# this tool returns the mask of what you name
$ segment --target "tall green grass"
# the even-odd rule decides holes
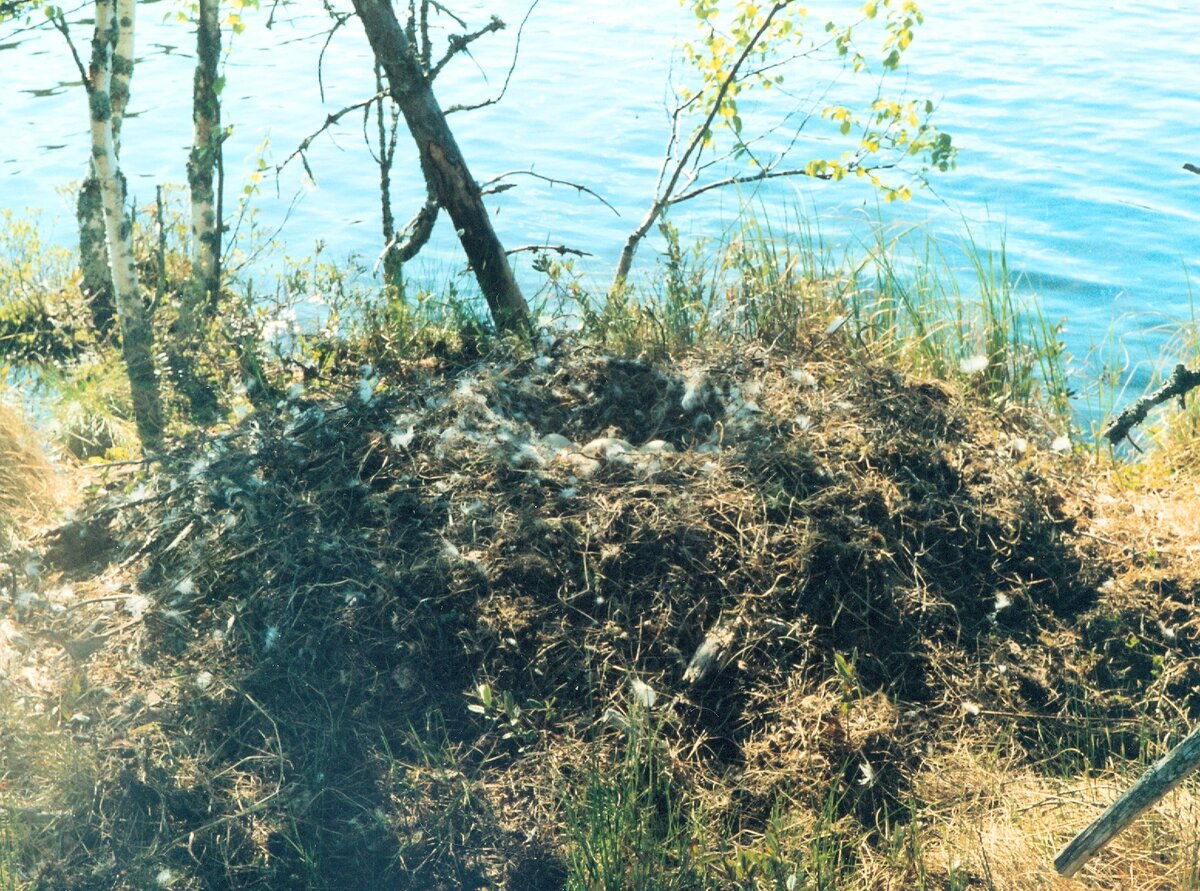
[[[1067,430],[1072,409],[1061,323],[1049,320],[1009,268],[1003,240],[995,250],[982,247],[965,227],[962,242],[949,251],[917,229],[890,236],[879,226],[875,239],[856,256],[848,254],[839,260],[814,231],[795,221],[783,231],[764,220],[749,218],[741,230],[722,243],[683,248],[678,231],[666,223],[660,228],[665,244],[658,274],[648,289],[579,297],[584,331],[608,347],[627,352],[671,357],[693,347],[748,340],[819,357],[836,333],[856,357],[900,362],[904,367],[942,379],[960,382],[999,408],[1036,409],[1049,415],[1060,432]]]
[[[1034,298],[1021,295],[1021,282],[1009,269],[1004,241],[994,250],[981,247],[964,223],[964,236],[958,248],[960,270],[951,256],[933,237],[910,230],[888,239],[881,230],[849,282],[847,297],[863,336],[885,352],[905,359],[912,365],[942,379],[970,381],[978,393],[999,406],[1044,406],[1062,421],[1070,415],[1065,348],[1061,339],[1061,323],[1047,320]]]
[[[20,891],[25,887],[20,878],[21,872],[17,862],[17,845],[15,840],[13,827],[8,819],[0,816],[0,891]]]
[[[657,718],[644,708],[634,707],[625,726],[625,736],[615,763],[605,763],[598,749],[580,781],[563,795],[563,812],[567,839],[567,891],[678,891],[718,887],[708,881],[712,875],[697,857],[699,825],[694,821],[683,792],[672,779]]]

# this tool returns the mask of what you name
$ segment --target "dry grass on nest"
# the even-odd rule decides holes
[[[34,431],[20,411],[0,401],[0,527],[45,516],[58,495],[54,471]]]
[[[1124,644],[1139,615],[1115,611],[1101,586],[1115,559],[1075,533],[1090,522],[1078,465],[1049,449],[1050,437],[974,403],[949,386],[841,354],[834,341],[803,357],[760,348],[714,351],[673,366],[609,357],[566,339],[529,354],[501,352],[466,368],[408,364],[389,369],[379,390],[349,380],[337,399],[303,400],[255,415],[219,438],[182,447],[134,506],[105,505],[66,530],[59,554],[109,560],[139,568],[138,589],[150,598],[135,672],[106,661],[110,720],[97,724],[97,801],[79,808],[89,856],[101,845],[114,865],[95,881],[132,889],[167,863],[195,887],[234,887],[247,876],[276,887],[369,882],[402,888],[520,887],[530,874],[560,875],[568,839],[555,822],[590,763],[606,778],[620,762],[635,681],[655,691],[662,774],[678,801],[749,849],[787,822],[799,847],[820,825],[833,867],[852,860],[862,887],[884,887],[906,873],[881,844],[894,822],[942,805],[924,783],[929,758],[966,738],[986,748],[1002,731],[1031,777],[1085,705],[1095,718],[1128,717],[1149,700],[1155,651]],[[706,854],[731,888],[768,880],[737,875],[740,853]],[[1114,735],[1087,750],[1099,762],[1137,741]]]

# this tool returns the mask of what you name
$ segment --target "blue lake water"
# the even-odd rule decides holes
[[[1135,360],[1155,356],[1165,337],[1161,327],[1189,317],[1189,284],[1200,262],[1200,177],[1181,170],[1183,162],[1200,162],[1199,25],[1191,0],[1155,3],[923,1],[926,20],[909,52],[907,72],[887,89],[938,101],[937,122],[961,147],[957,171],[935,175],[932,188],[905,205],[883,206],[862,184],[791,181],[753,195],[754,212],[781,221],[802,214],[835,252],[867,239],[879,215],[891,227],[920,222],[953,253],[967,223],[981,245],[1006,244],[1009,266],[1037,296],[1050,319],[1066,318],[1067,347],[1079,358],[1116,331]],[[677,39],[693,34],[692,21],[675,0],[632,3],[541,0],[524,27],[519,62],[503,103],[450,119],[478,179],[521,168],[587,185],[603,195],[618,213],[569,188],[519,179],[520,187],[488,200],[505,244],[561,243],[593,253],[579,265],[598,282],[607,280],[624,239],[646,210],[667,132],[667,107]],[[315,0],[280,8],[272,31],[265,30],[266,11],[249,15],[247,32],[234,38],[227,69],[225,120],[235,126],[225,160],[231,205],[266,137],[271,162],[279,162],[331,112],[374,91],[366,40],[353,21],[333,38],[323,59],[324,100],[315,68],[327,21]],[[80,175],[87,155],[86,101],[59,34],[17,34],[13,23],[0,27],[0,58],[6,132],[0,144],[0,207],[43,207],[56,238],[71,240],[71,202],[59,189]],[[380,247],[376,168],[363,144],[361,117],[350,115],[308,152],[318,183],[306,186],[298,163],[266,182],[258,204],[266,229],[282,224],[295,197],[299,198],[281,233],[291,255],[304,256],[319,239],[334,259],[357,251],[373,259]],[[150,201],[157,183],[181,183],[190,131],[191,35],[167,2],[141,2],[139,57],[121,161],[137,198]],[[512,26],[453,64],[436,85],[443,104],[485,99],[502,85],[526,4],[499,0],[456,7],[478,22],[495,12]],[[686,205],[673,218],[687,236],[720,236],[749,196],[726,192]],[[777,102],[812,105],[811,94],[835,78],[831,99],[855,89],[854,80],[820,64],[792,78]],[[462,266],[449,225],[441,224],[435,241],[417,263],[418,274],[444,278]],[[395,174],[396,214],[403,221],[419,204],[424,190],[403,142]],[[848,19],[858,3],[813,5],[813,18]],[[518,270],[530,292],[540,284],[526,257]],[[653,245],[646,245],[634,276],[653,270]],[[798,158],[830,154],[828,143],[800,146]]]

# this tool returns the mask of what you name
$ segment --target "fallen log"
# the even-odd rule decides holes
[[[1113,838],[1139,816],[1175,788],[1200,765],[1200,726],[1171,751],[1151,767],[1099,817],[1073,839],[1054,860],[1054,867],[1062,876],[1071,877]]]

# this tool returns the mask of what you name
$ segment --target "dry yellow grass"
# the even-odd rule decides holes
[[[32,427],[19,410],[0,401],[0,530],[9,531],[16,524],[33,521],[44,516],[56,501],[58,485],[53,468]]]
[[[931,760],[916,777],[916,791],[929,807],[922,817],[928,821],[924,855],[930,872],[939,873],[953,867],[997,891],[1026,891],[1030,889],[1130,889],[1134,891],[1196,888],[1200,831],[1200,788],[1194,779],[1169,795],[1106,846],[1073,880],[1057,876],[1051,864],[1056,853],[1136,779],[1137,765],[1119,774],[1108,770],[1100,776],[1053,779],[965,745],[960,749]]]

